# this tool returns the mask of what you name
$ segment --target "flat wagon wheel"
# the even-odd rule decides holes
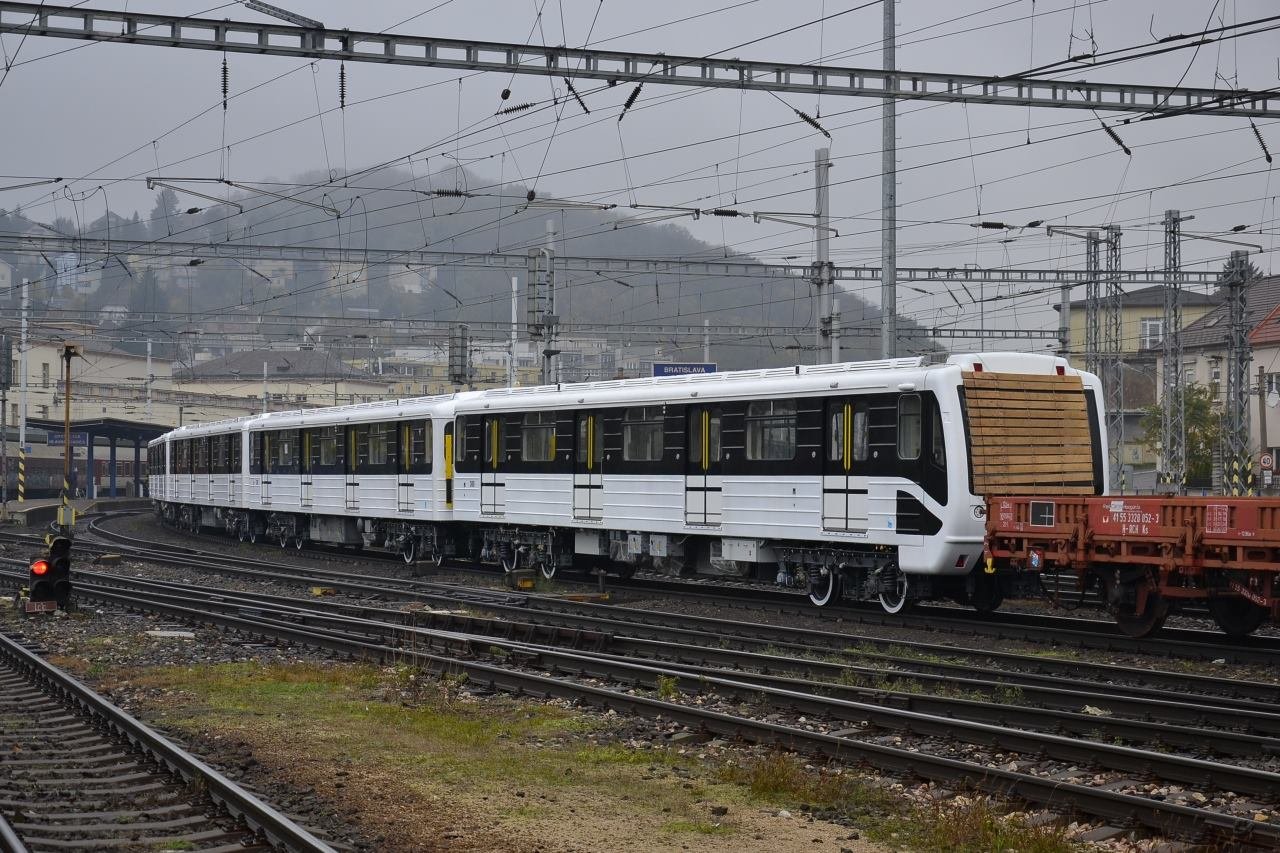
[[[557,562],[554,554],[548,553],[543,553],[538,560],[538,566],[539,572],[544,579],[551,580],[555,577],[557,570]]]
[[[409,536],[401,546],[401,555],[405,563],[410,565],[416,562],[417,556],[417,540]]]
[[[1243,598],[1231,596],[1210,598],[1207,603],[1210,614],[1221,630],[1231,637],[1242,638],[1252,634],[1266,619],[1268,615],[1267,610]]]
[[[1138,638],[1149,636],[1162,627],[1169,612],[1169,601],[1160,595],[1150,577],[1144,575],[1135,579],[1122,580],[1115,575],[1106,575],[1103,579],[1107,605],[1121,631],[1128,636]],[[1144,588],[1146,592],[1145,602],[1140,606],[1139,602]]]

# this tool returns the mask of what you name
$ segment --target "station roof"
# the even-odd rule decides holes
[[[137,440],[144,445],[171,430],[169,426],[112,418],[91,418],[72,421],[70,426],[73,433],[87,433],[91,440],[103,438],[130,443]],[[27,418],[28,427],[53,432],[61,433],[65,427],[62,420],[37,419]]]

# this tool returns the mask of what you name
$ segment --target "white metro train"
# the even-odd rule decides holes
[[[1056,357],[1013,353],[951,356],[938,364],[919,358],[494,390],[270,414],[176,429],[150,445],[150,493],[164,519],[188,528],[218,527],[251,542],[261,538],[302,549],[308,542],[391,550],[411,563],[455,557],[536,569],[549,578],[567,567],[628,575],[639,567],[671,574],[719,576],[804,589],[816,606],[846,598],[876,600],[893,613],[912,600],[947,597],[993,610],[1016,578],[987,574],[982,556],[986,494],[1102,493],[1107,475],[1099,380]]]

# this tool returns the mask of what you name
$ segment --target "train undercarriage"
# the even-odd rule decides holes
[[[456,557],[499,567],[507,573],[531,568],[547,581],[568,570],[580,574],[602,573],[629,579],[637,571],[687,578],[718,579],[750,585],[804,591],[815,606],[826,607],[845,601],[878,602],[887,613],[896,614],[923,600],[949,599],[987,613],[997,610],[1004,599],[1037,593],[1038,575],[1021,571],[987,572],[980,567],[961,575],[907,574],[899,568],[896,549],[884,546],[849,547],[697,535],[673,535],[621,530],[593,530],[497,525],[474,525],[460,522],[431,523],[167,504],[157,508],[164,522],[190,532],[212,527],[248,543],[266,542],[300,550],[310,545],[379,550],[399,555],[407,565],[442,565],[445,559]]]

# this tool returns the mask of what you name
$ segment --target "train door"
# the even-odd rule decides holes
[[[603,518],[603,484],[602,471],[603,449],[603,416],[598,412],[578,412],[575,418],[575,455],[573,493],[573,512],[575,518],[597,520]]]
[[[228,494],[230,505],[235,506],[240,506],[240,483],[243,465],[242,452],[242,434],[237,432],[227,436],[228,448],[228,458],[227,462],[228,478]]]
[[[313,507],[314,496],[313,489],[313,467],[315,460],[313,456],[313,449],[317,443],[311,430],[302,430],[300,438],[301,444],[299,461],[300,465],[300,507]]]
[[[277,450],[277,441],[274,433],[264,432],[260,434],[262,452],[261,461],[262,472],[260,482],[260,501],[263,506],[271,505],[271,474]]]
[[[503,472],[499,470],[503,451],[503,427],[501,415],[489,415],[482,418],[483,440],[483,456],[481,472],[481,514],[505,514],[505,482]]]
[[[688,410],[686,435],[685,516],[687,524],[716,526],[722,523],[723,479],[721,465],[721,412],[719,407],[691,406]]]
[[[356,511],[359,507],[358,479],[356,473],[358,462],[357,450],[358,444],[357,427],[347,427],[346,432],[347,450],[345,464],[345,510],[350,511]]]
[[[826,413],[826,451],[824,455],[823,486],[823,528],[837,531],[866,530],[868,526],[868,477],[860,472],[868,458],[869,409],[866,402],[848,398],[836,398],[828,402]]]
[[[445,508],[452,510],[454,501],[454,468],[455,464],[454,435],[454,423],[451,419],[444,425],[443,443],[444,484],[445,488]]]
[[[397,510],[402,513],[411,513],[415,505],[415,478],[414,474],[422,459],[422,450],[425,434],[424,421],[408,421],[399,423],[399,453],[397,459]]]

